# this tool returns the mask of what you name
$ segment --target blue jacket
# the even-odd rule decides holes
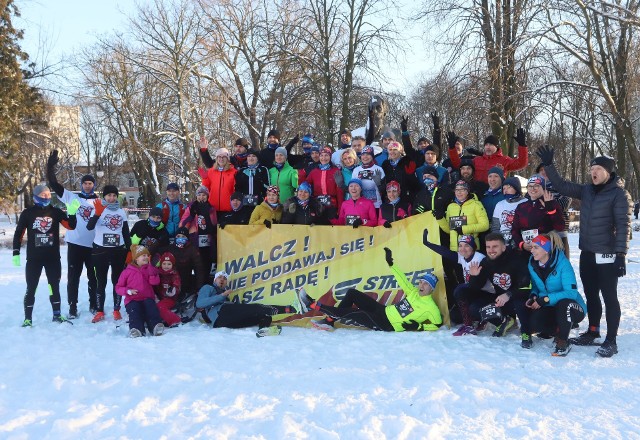
[[[486,212],[487,212],[487,216],[491,219],[493,215],[496,205],[501,201],[505,199],[505,196],[502,191],[502,187],[494,190],[488,189],[484,194],[481,200]]]
[[[531,255],[528,266],[531,277],[532,286],[531,295],[540,297],[549,296],[549,301],[548,306],[555,306],[557,302],[563,299],[568,299],[576,301],[583,309],[586,316],[587,308],[585,303],[577,288],[577,284],[574,270],[569,261],[561,250],[555,249],[548,263],[549,267],[544,271],[548,274],[543,282],[541,275],[541,270],[537,262]]]
[[[219,312],[223,305],[228,300],[228,296],[222,294],[224,290],[214,285],[204,285],[199,289],[196,305],[197,308],[203,308],[211,321],[214,325],[218,317]]]

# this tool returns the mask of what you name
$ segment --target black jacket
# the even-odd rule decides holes
[[[252,168],[246,167],[239,169],[235,176],[235,191],[241,192],[244,195],[258,195],[256,205],[261,203],[266,195],[266,189],[270,183],[268,168],[259,164],[256,168]]]
[[[25,232],[27,233],[27,259],[35,259],[60,258],[60,246],[59,235],[60,231],[59,226],[62,221],[66,229],[75,229],[77,219],[75,215],[69,218],[66,213],[60,209],[50,205],[45,207],[35,205],[24,210],[20,215],[15,231],[13,242],[13,255],[20,255],[21,242]]]
[[[560,193],[572,198],[581,199],[580,218],[579,249],[595,253],[627,253],[630,234],[630,228],[633,203],[629,193],[625,189],[622,181],[614,172],[611,176],[610,180],[599,188],[592,184],[578,184],[566,181],[559,175],[554,165],[545,166],[545,170],[555,189]]]
[[[321,224],[323,223],[323,207],[318,203],[316,199],[311,198],[306,206],[303,206],[297,203],[297,199],[295,196],[285,201],[281,221],[282,224],[298,224],[302,225]]]
[[[495,289],[497,295],[509,292],[513,294],[517,293],[528,296],[531,288],[531,283],[527,260],[521,252],[508,249],[493,261],[486,256],[480,263],[481,269],[480,274],[476,276],[470,276],[468,284],[481,290],[485,285],[487,280],[491,282]]]

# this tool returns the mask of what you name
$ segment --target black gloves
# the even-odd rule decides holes
[[[440,128],[440,120],[437,111],[435,111],[430,114],[433,122],[434,128],[434,130],[436,130]]]
[[[226,223],[220,223],[217,225],[221,228],[219,229],[224,229],[226,225]]]
[[[526,146],[526,131],[522,128],[518,128],[516,132],[516,135],[512,138],[517,142],[519,146]]]
[[[392,226],[390,222],[389,221],[385,221],[383,224],[384,228],[392,228]]]
[[[457,139],[457,135],[455,134],[456,133],[451,131],[447,133],[446,137],[449,149],[454,149]]]
[[[423,243],[426,247],[427,246],[429,242],[428,239],[428,229],[425,228],[423,232]]]
[[[546,145],[539,147],[536,152],[536,154],[540,159],[542,164],[546,166],[546,165],[550,165],[553,163],[554,149],[555,148],[548,146],[550,145]]]
[[[619,252],[616,256],[614,263],[618,278],[619,277],[624,277],[626,274],[626,259],[625,254]]]
[[[454,229],[457,233],[460,237],[460,235],[464,235],[464,233],[462,231],[462,226],[460,226]]]
[[[363,225],[363,220],[360,218],[358,218],[353,221],[352,225],[354,229],[359,227],[359,226]]]
[[[541,307],[543,307],[549,304],[549,303],[545,301],[546,300],[544,299],[549,297],[536,297],[538,298],[534,301]]]
[[[58,162],[59,160],[58,154],[58,150],[53,150],[50,154],[48,159],[47,162],[47,169],[51,169],[52,170]]]
[[[403,133],[408,132],[408,116],[403,116],[401,119],[401,129]]]
[[[403,327],[405,331],[419,331],[421,330],[420,325],[417,321],[413,320],[408,321],[410,322],[402,322],[402,327]]]
[[[386,247],[384,248],[385,252],[385,257],[386,261],[389,266],[393,266],[393,264],[392,251],[388,248]]]
[[[265,226],[270,229],[271,229],[272,223],[267,219],[265,219],[264,222]]]

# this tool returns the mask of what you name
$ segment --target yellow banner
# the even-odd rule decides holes
[[[270,230],[264,225],[248,226],[229,225],[218,231],[218,270],[225,270],[230,276],[231,300],[243,303],[259,303],[283,305],[291,304],[295,289],[303,287],[310,296],[329,306],[339,302],[351,287],[369,294],[382,304],[389,305],[404,299],[404,293],[398,286],[385,260],[384,246],[393,250],[394,263],[404,272],[411,283],[417,285],[419,278],[426,272],[434,272],[439,280],[433,296],[441,311],[445,325],[450,326],[441,257],[422,245],[423,229],[428,228],[430,242],[439,243],[439,229],[433,214],[429,212],[392,223],[392,228],[376,227],[320,226],[286,225],[274,224]],[[312,311],[304,317],[297,315],[285,317],[284,322],[303,326],[308,325],[309,317],[318,313]]]

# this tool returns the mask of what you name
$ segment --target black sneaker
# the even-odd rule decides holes
[[[66,318],[70,320],[77,319],[79,315],[76,305],[70,305],[69,310],[69,312]]]
[[[52,319],[52,322],[63,323],[68,323],[72,325],[74,324],[61,315],[54,315]]]
[[[590,330],[586,330],[588,331],[582,333],[577,337],[568,339],[571,344],[582,346],[598,345],[594,340],[601,337],[599,332],[595,332]]]
[[[595,353],[601,357],[608,358],[609,358],[618,353],[617,346],[618,345],[614,342],[610,342],[612,341],[605,340]]]
[[[525,349],[531,349],[533,344],[532,341],[531,335],[526,333],[522,333],[521,336],[521,347]]]
[[[552,356],[557,357],[563,357],[567,356],[571,349],[571,344],[567,342],[562,343],[558,342],[555,347],[555,349],[553,353],[552,352]]]
[[[504,336],[506,332],[514,326],[515,322],[515,321],[512,317],[506,316],[508,317],[505,317],[500,325],[498,325],[492,335],[494,337],[500,337]]]

